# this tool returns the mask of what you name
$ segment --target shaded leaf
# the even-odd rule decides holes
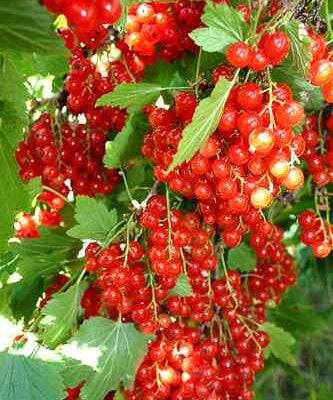
[[[39,3],[33,0],[13,0],[9,1],[2,1],[0,7],[0,50],[15,50],[25,52],[48,54],[53,55],[57,53],[66,54],[66,51],[61,40],[56,35],[55,31],[52,26],[52,17],[45,8],[41,7]]]
[[[285,329],[300,335],[303,336],[307,333],[311,333],[324,330],[328,328],[328,326],[324,318],[316,311],[312,307],[308,305],[298,304],[285,304],[283,303],[273,310],[274,320],[282,327]]]
[[[66,292],[54,294],[52,298],[42,310],[43,319],[40,321],[41,337],[46,345],[52,348],[66,341],[69,337],[79,318],[83,312],[80,302],[83,294],[88,285],[84,282],[72,285]]]
[[[256,255],[253,249],[245,243],[241,243],[240,245],[229,250],[228,255],[228,265],[229,269],[237,269],[243,272],[248,272],[255,268],[257,260]]]
[[[80,361],[65,357],[63,358],[64,366],[61,372],[63,377],[64,384],[68,387],[72,388],[77,386],[87,379],[92,373],[94,373],[92,368],[86,365],[83,365]]]
[[[290,20],[283,26],[283,30],[287,33],[291,43],[290,58],[289,56],[291,62],[288,64],[293,64],[294,69],[296,67],[299,72],[305,77],[307,76],[308,68],[312,57],[311,55],[310,40],[307,34],[304,24],[303,24],[296,20]]]
[[[106,167],[109,168],[119,168],[132,158],[139,155],[142,143],[143,135],[143,131],[145,131],[146,125],[142,115],[138,114],[134,114],[129,116],[125,125],[121,132],[116,135],[115,139],[106,143],[106,152],[103,160]]]
[[[116,209],[108,210],[104,203],[93,198],[85,197],[81,197],[77,197],[76,204],[75,218],[78,224],[67,231],[67,235],[81,239],[90,239],[104,241],[112,228],[114,228],[118,220]]]
[[[296,342],[293,336],[289,332],[285,331],[281,328],[269,322],[263,323],[265,324],[260,325],[260,329],[268,334],[270,338],[270,343],[265,350],[266,356],[268,356],[272,353],[275,357],[284,362],[295,367],[296,363],[295,355],[292,352],[292,348]]]
[[[81,246],[81,242],[74,238],[68,237],[66,233],[66,229],[61,227],[53,228],[48,228],[42,227],[39,228],[40,236],[39,238],[28,239],[24,239],[19,243],[12,243],[11,246],[12,251],[23,256],[31,256],[51,253],[55,251],[58,255],[63,254],[64,259],[68,254],[79,250]]]
[[[299,70],[290,63],[286,62],[275,68],[272,71],[272,76],[275,81],[287,83],[291,88],[296,99],[304,104],[305,109],[311,111],[319,111],[322,107],[324,103],[322,93],[320,87],[313,86],[303,77]]]
[[[177,279],[175,287],[171,290],[169,294],[173,296],[181,296],[183,297],[190,296],[192,292],[192,288],[188,278],[185,274],[181,274]]]

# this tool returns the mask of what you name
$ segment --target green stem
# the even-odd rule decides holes
[[[202,48],[200,47],[198,55],[196,68],[195,85],[195,95],[197,99],[199,96],[198,84],[200,72],[201,64],[202,52]]]
[[[116,238],[122,233],[124,232],[127,227],[127,224],[114,234],[113,233],[117,227],[120,227],[124,222],[125,221],[120,221],[119,223],[114,226],[108,234],[103,245],[104,248],[108,247],[113,241]],[[110,237],[111,233],[113,235]]]
[[[126,191],[128,196],[131,203],[133,203],[134,200],[130,191],[127,180],[125,172],[123,169],[124,168],[120,168],[121,173],[123,180]]]
[[[126,241],[125,258],[124,265],[127,266],[128,260],[129,247],[130,235],[130,226],[133,220],[134,213],[130,217],[126,226]]]
[[[331,15],[329,9],[329,0],[326,0],[325,3],[325,17],[330,40],[332,41],[333,39],[333,31],[331,21]]]

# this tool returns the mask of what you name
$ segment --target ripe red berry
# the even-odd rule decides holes
[[[292,101],[294,102],[288,102],[279,106],[276,111],[275,115],[276,117],[276,121],[279,126],[283,128],[289,128],[298,125],[303,120],[304,116],[304,110],[303,106],[299,103]]]
[[[250,52],[250,48],[246,43],[242,42],[238,42],[231,44],[228,48],[226,53],[226,57],[229,63],[233,66],[237,68],[243,68],[247,66],[249,62]]]
[[[101,23],[106,24],[112,24],[114,23],[120,18],[121,14],[121,8],[120,1],[118,0],[96,0],[96,7],[98,11],[98,17]]]
[[[66,2],[64,10],[64,13],[70,22],[81,32],[89,32],[96,28],[98,15],[97,14],[97,9],[96,5],[89,0],[74,0],[76,1]]]

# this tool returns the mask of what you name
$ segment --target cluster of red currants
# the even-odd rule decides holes
[[[311,247],[315,256],[319,258],[326,258],[331,252],[333,248],[333,227],[325,220],[321,216],[317,216],[313,210],[307,210],[298,215],[298,222],[300,226],[302,231],[300,236],[300,240],[306,245]]]
[[[82,194],[93,196],[99,193],[108,194],[119,181],[118,171],[104,168],[102,160],[105,153],[105,144],[108,137],[103,129],[91,129],[84,124],[76,124],[71,126],[67,123],[57,125],[53,118],[47,113],[41,116],[31,127],[30,131],[25,140],[21,142],[16,153],[16,159],[20,167],[20,173],[23,180],[28,181],[38,176],[42,177],[43,184],[57,191],[63,196],[67,196],[71,187],[76,194]]]
[[[189,198],[197,198],[200,211],[207,225],[217,224],[226,231],[223,238],[225,244],[231,247],[238,245],[243,234],[248,231],[247,220],[248,214],[256,210],[269,207],[283,186],[289,190],[297,190],[304,184],[304,177],[301,169],[294,164],[306,149],[303,137],[293,133],[292,128],[302,122],[304,115],[303,107],[293,99],[291,90],[287,85],[277,84],[268,95],[257,83],[245,83],[232,89],[216,133],[210,137],[205,146],[188,162],[167,174],[167,170],[175,154],[182,135],[182,129],[192,117],[196,104],[194,96],[189,93],[180,93],[176,95],[174,108],[170,110],[159,109],[155,106],[146,107],[146,111],[152,131],[145,135],[142,151],[143,155],[155,162],[155,177],[162,182],[167,182],[173,191]]]
[[[306,149],[302,157],[302,158],[306,163],[306,170],[312,177],[313,181],[317,187],[321,187],[325,186],[333,181],[333,137],[327,134],[326,138],[322,137],[318,131],[318,126],[322,123],[316,116],[307,117],[303,130],[302,135],[306,145]]]
[[[20,239],[29,238],[37,238],[41,236],[38,230],[38,226],[53,227],[57,227],[61,225],[62,219],[60,214],[60,210],[64,207],[65,203],[63,199],[52,193],[48,191],[44,191],[38,196],[39,206],[34,215],[28,213],[24,213],[20,215],[14,225],[16,232],[16,237]]]
[[[73,55],[70,65],[71,69],[65,81],[65,89],[68,94],[67,101],[67,107],[73,114],[84,113],[88,123],[91,128],[100,128],[104,130],[120,131],[123,127],[126,114],[117,107],[108,106],[102,107],[95,107],[96,100],[103,95],[112,91],[117,84],[130,82],[131,78],[124,64],[119,61],[108,64],[108,69],[103,77],[94,64],[79,51]]]
[[[149,3],[135,4],[130,7],[126,25],[126,30],[125,41],[131,50],[151,63],[155,61],[157,49],[159,52],[159,56],[166,61],[171,61],[182,56],[186,51],[194,52],[197,48],[191,39],[188,34],[193,30],[201,25],[200,19],[205,2],[193,2],[186,0],[181,2],[169,3]]]
[[[48,9],[50,11],[57,14],[64,14],[79,40],[83,42],[90,42],[92,37],[102,37],[107,35],[107,26],[115,23],[121,17],[121,5],[119,0],[75,0],[71,1],[61,0],[42,0],[42,2]]]
[[[167,199],[160,195],[153,195],[139,217],[140,227],[147,233],[140,235],[147,238],[147,249],[137,240],[115,243],[104,249],[94,242],[89,244],[86,250],[85,269],[91,274],[96,274],[97,279],[86,291],[81,301],[86,318],[96,315],[106,315],[111,318],[134,322],[143,333],[156,333],[157,339],[150,344],[148,352],[137,373],[134,388],[124,393],[128,400],[155,399],[184,400],[190,398],[194,400],[206,399],[210,396],[226,396],[231,400],[253,400],[252,386],[255,374],[264,367],[263,350],[269,343],[268,335],[258,327],[266,321],[266,311],[269,306],[280,301],[281,295],[294,283],[296,278],[294,266],[281,242],[283,234],[281,229],[265,221],[259,211],[253,211],[247,222],[253,226],[249,244],[256,250],[259,261],[252,274],[244,277],[237,271],[221,271],[225,259],[218,260],[211,240],[215,235],[215,228],[203,223],[199,214],[195,212],[182,213],[169,207]],[[187,276],[192,289],[191,294],[186,297],[171,293],[181,275]],[[68,399],[77,399],[80,387],[72,389]],[[133,226],[126,236],[137,236],[135,222]],[[200,323],[202,328],[194,326],[195,322]]]
[[[257,72],[265,70],[268,66],[275,66],[281,63],[288,55],[290,48],[290,41],[287,35],[280,31],[276,31],[263,34],[259,41],[258,46],[252,47],[244,42],[237,42],[230,45],[226,52],[226,57],[229,64],[236,68],[243,68],[247,67],[253,71]]]

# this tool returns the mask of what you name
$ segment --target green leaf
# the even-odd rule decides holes
[[[65,228],[49,228],[41,227],[39,230],[41,236],[39,238],[27,239],[22,240],[20,243],[12,243],[11,246],[12,251],[28,258],[37,255],[42,255],[52,253],[59,255],[62,255],[63,259],[68,255],[79,251],[82,246],[82,243],[76,239],[67,236]]]
[[[289,57],[290,61],[294,68],[296,67],[297,71],[300,71],[304,78],[307,76],[308,69],[311,59],[310,40],[303,24],[296,20],[290,20],[283,26],[283,30],[286,32],[289,37],[291,44],[291,48]]]
[[[202,49],[208,52],[224,52],[227,46],[235,42],[244,40],[247,37],[249,29],[242,16],[237,10],[225,4],[220,5],[216,5],[213,3],[208,3],[205,8],[203,15],[201,19],[207,27],[197,29],[191,32],[190,36],[198,46],[202,47]]]
[[[5,55],[0,55],[0,61],[1,65],[0,74],[1,77],[0,82],[0,97],[2,100],[10,103],[15,111],[17,112],[23,125],[27,120],[26,106],[25,103],[29,96],[28,92],[25,86],[25,75],[20,72],[17,68],[16,63],[16,55],[9,53]],[[15,135],[16,142],[21,135],[22,137],[21,131]],[[0,32],[1,30],[1,21],[0,23]],[[0,6],[0,13],[1,11],[1,4]]]
[[[35,277],[34,279],[30,278],[26,279],[28,280],[23,279],[13,285],[7,286],[10,291],[10,297],[9,301],[10,307],[12,311],[13,317],[17,320],[24,318],[25,322],[28,322],[34,311],[38,300],[44,290],[43,280],[39,277]]]
[[[2,352],[0,355],[0,399],[7,400],[61,400],[65,398],[64,386],[61,378],[59,366],[55,363],[42,361],[36,358]]]
[[[192,292],[192,288],[188,278],[185,274],[181,274],[177,279],[175,287],[171,290],[169,294],[173,296],[181,296],[183,297],[190,296]]]
[[[145,71],[143,82],[150,83],[155,83],[160,85],[164,87],[185,86],[187,81],[181,76],[181,68],[178,62],[172,62],[172,63],[159,60],[152,65],[147,67]]]
[[[179,144],[177,151],[169,168],[169,171],[186,161],[190,160],[195,154],[206,142],[211,134],[213,134],[217,127],[223,113],[224,107],[230,92],[237,78],[238,74],[237,73],[232,81],[221,78],[215,87],[210,96],[200,102],[196,109],[191,123],[184,128],[182,138]]]
[[[10,285],[11,289],[11,299],[10,304],[13,314],[16,319],[24,318],[26,322],[29,320],[35,308],[37,301],[43,292],[44,290],[44,282],[45,280],[53,277],[64,268],[63,263],[67,256],[68,255],[55,252],[46,254],[21,256],[18,261],[18,266],[17,271],[23,278],[19,281]]]
[[[274,81],[287,83],[293,91],[295,98],[299,101],[301,101],[307,111],[320,111],[324,103],[324,101],[320,87],[314,86],[309,83],[300,72],[300,71],[291,64],[286,62],[275,68],[272,71],[272,76]]]
[[[61,40],[56,36],[55,31],[52,27],[52,17],[36,0],[12,0],[10,1],[2,1],[0,7],[0,50],[15,50],[25,52],[45,54],[67,54]]]
[[[38,299],[44,290],[44,282],[51,279],[67,266],[69,266],[68,260],[75,259],[82,243],[66,236],[64,228],[55,228],[47,229],[41,229],[42,236],[38,239],[25,239],[18,243],[12,243],[11,248],[12,252],[19,255],[17,263],[17,272],[23,278],[19,281],[8,286],[11,288],[11,306],[14,315],[17,319],[24,317],[27,322],[35,308]]]
[[[17,164],[15,158],[15,151],[18,143],[23,136],[23,129],[27,122],[27,116],[25,102],[28,97],[28,93],[24,85],[24,76],[18,72],[15,65],[15,61],[9,55],[0,57],[1,68],[0,69],[0,169],[2,175],[0,189],[0,201],[2,206],[0,222],[0,252],[6,249],[8,240],[13,234],[13,226],[14,218],[18,212],[30,209],[33,197],[28,186],[23,184],[19,176]]]
[[[102,106],[109,105],[118,106],[122,108],[141,108],[144,106],[155,102],[163,89],[162,85],[150,83],[129,83],[119,85],[111,92],[102,96],[97,102],[97,106]]]
[[[51,348],[54,348],[58,345],[65,342],[69,337],[74,327],[76,326],[78,319],[83,313],[80,303],[83,294],[88,285],[84,281],[79,284],[75,284],[69,288],[66,292],[54,294],[52,298],[42,310],[43,319],[40,321],[41,337],[45,344]]]
[[[129,116],[125,125],[121,132],[116,135],[115,139],[106,143],[106,152],[103,160],[106,167],[109,168],[120,168],[128,161],[136,156],[139,156],[143,137],[143,132],[145,131],[146,125],[141,114],[133,114]]]
[[[327,25],[327,29],[326,36],[327,41],[331,41],[333,38],[333,4],[331,0],[324,0],[323,3],[321,10],[321,16],[324,18]]]
[[[86,365],[83,365],[80,361],[65,357],[63,359],[64,363],[64,367],[61,372],[63,377],[64,384],[68,387],[72,388],[77,386],[81,383],[87,380],[90,375],[94,373],[92,368]]]
[[[266,349],[266,356],[268,356],[272,353],[275,357],[284,362],[295,367],[296,361],[294,354],[292,352],[292,348],[296,342],[293,336],[289,332],[285,331],[281,328],[269,322],[267,322],[261,325],[260,324],[260,329],[264,331],[269,335],[270,339],[270,343]]]
[[[322,331],[328,328],[327,323],[324,318],[309,305],[297,304],[282,304],[272,311],[274,319],[279,325],[285,329],[290,331],[303,337],[306,334],[311,334],[315,332]]]
[[[81,393],[82,400],[102,400],[110,390],[117,390],[120,382],[126,387],[131,387],[135,376],[136,370],[146,351],[149,340],[154,338],[150,335],[145,335],[138,331],[132,323],[122,323],[99,317],[94,317],[84,322],[77,334],[72,338],[68,344],[63,347],[63,353],[73,359],[80,360],[83,365],[87,365],[93,368],[95,372],[88,377]]]
[[[78,224],[66,232],[68,235],[79,239],[90,239],[104,241],[109,233],[116,225],[118,220],[117,211],[113,209],[109,211],[103,202],[96,200],[95,198],[83,197],[77,197],[76,206],[75,218]]]
[[[0,126],[0,168],[1,172],[0,201],[2,205],[0,223],[0,251],[3,251],[7,246],[8,239],[14,235],[13,225],[15,216],[20,212],[31,208],[33,198],[35,197],[31,192],[29,185],[25,185],[20,179],[18,172],[17,164],[14,157],[14,149]]]
[[[5,281],[9,276],[11,274],[15,271],[17,264],[18,259],[18,255],[16,255],[9,251],[0,254],[0,282],[4,283]]]
[[[227,47],[235,41],[230,37],[221,35],[221,30],[216,28],[209,28],[205,27],[203,28],[199,28],[191,32],[189,36],[191,37],[196,44],[202,48],[207,52],[224,52]]]
[[[242,272],[248,272],[255,268],[257,260],[256,255],[253,249],[245,243],[241,243],[240,245],[236,247],[229,250],[228,255],[228,267],[233,270],[236,269],[240,270]]]

